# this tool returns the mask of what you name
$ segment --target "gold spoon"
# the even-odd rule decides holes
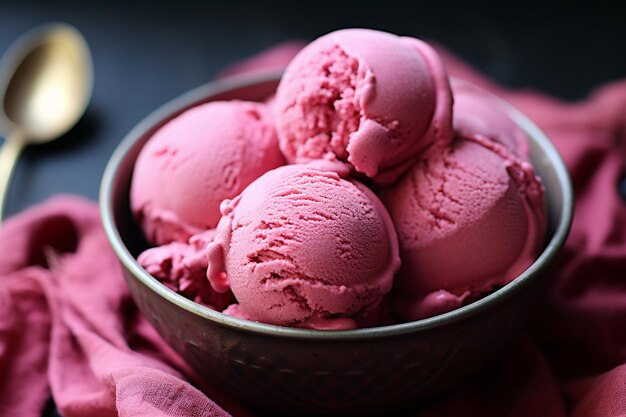
[[[93,86],[93,68],[91,55],[85,39],[74,27],[63,23],[53,23],[34,28],[18,39],[9,49],[0,63],[0,95],[2,99],[0,111],[0,121],[5,139],[4,144],[0,150],[0,222],[3,220],[9,183],[18,157],[25,146],[32,143],[44,143],[59,137],[75,125],[84,112],[91,97]]]

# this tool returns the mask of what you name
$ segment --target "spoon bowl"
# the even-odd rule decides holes
[[[5,142],[0,152],[0,222],[3,218],[8,187],[12,173],[19,155],[25,146],[32,143],[44,143],[60,137],[72,127],[82,116],[89,102],[93,87],[93,68],[91,55],[85,39],[74,27],[64,23],[54,23],[37,27],[20,37],[9,49],[0,63],[0,121]]]

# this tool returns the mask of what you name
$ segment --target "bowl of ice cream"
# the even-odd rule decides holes
[[[272,313],[262,320],[250,320],[232,308],[229,315],[219,312],[233,300],[196,293],[192,296],[156,278],[137,258],[152,244],[171,244],[171,236],[190,236],[199,231],[191,220],[172,230],[167,215],[156,215],[165,235],[153,229],[154,223],[145,228],[131,206],[131,189],[138,158],[151,139],[175,118],[208,104],[233,100],[263,102],[275,93],[283,74],[271,73],[229,78],[203,85],[162,106],[139,123],[121,142],[106,167],[101,186],[100,203],[105,232],[120,262],[135,302],[161,335],[200,375],[254,407],[292,415],[367,414],[403,409],[452,387],[491,358],[517,333],[551,279],[550,266],[569,233],[573,205],[572,192],[566,168],[551,142],[530,120],[509,105],[493,98],[498,110],[506,114],[527,138],[527,149],[513,142],[498,145],[480,144],[494,154],[525,152],[544,189],[546,218],[539,251],[531,260],[509,261],[502,278],[476,298],[474,289],[484,290],[479,286],[458,286],[448,294],[429,291],[425,302],[404,304],[399,296],[401,320],[386,320],[370,327],[361,307],[353,317],[329,317],[305,316],[294,326],[276,325],[289,310],[284,300],[270,300]],[[236,247],[248,238],[243,234],[250,219],[271,211],[270,217],[258,221],[268,227],[283,220],[291,226],[293,222],[280,213],[286,206],[257,201],[271,183],[279,184],[278,195],[294,200],[293,211],[324,198],[339,203],[339,212],[354,199],[363,210],[356,218],[384,231],[390,239],[362,246],[361,254],[343,253],[346,258],[360,257],[371,264],[358,273],[364,275],[381,266],[372,279],[383,294],[392,286],[386,276],[410,274],[424,262],[403,269],[393,261],[399,251],[388,218],[371,191],[344,181],[338,173],[323,174],[319,165],[309,169],[288,164],[247,188],[241,195],[222,204],[217,234],[194,240],[208,256],[202,273],[214,289],[244,288],[237,295],[243,300],[262,291],[262,287],[246,286],[237,258],[225,258],[225,253],[242,253]],[[474,208],[486,212],[481,218],[501,218],[503,212],[533,210],[503,200],[509,191],[499,192],[498,183],[480,177],[491,173],[484,167],[501,157],[485,156],[473,142],[469,145],[456,146],[442,157],[439,165],[452,166],[467,153],[469,160],[477,161],[479,181],[455,174],[449,178],[461,178],[459,188],[488,188],[497,204],[485,208],[477,201]],[[394,180],[406,151],[374,162],[362,153],[363,144],[354,144],[349,148],[363,173],[371,172],[381,190]],[[496,224],[467,229],[487,240],[477,257],[495,258],[488,250],[501,250],[501,244],[488,241],[500,237],[503,227],[510,235],[519,235],[522,228]],[[319,227],[307,229],[309,233],[338,233],[334,217],[318,210],[309,216]],[[252,260],[261,272],[270,263],[284,263],[286,255],[275,248],[256,252]],[[525,181],[526,165],[507,162],[506,167],[519,181],[518,188],[533,189],[532,181]],[[393,190],[379,193],[394,217],[405,213]],[[318,251],[325,257],[324,245],[310,245],[287,254],[294,258]],[[304,198],[294,191],[305,177],[307,187],[314,183],[316,196]],[[473,270],[460,261],[458,268],[480,272],[498,267],[498,262],[479,262]],[[515,250],[524,254],[537,238],[517,238]],[[371,305],[369,290],[344,297]],[[407,293],[423,294],[429,287],[400,283]],[[459,213],[455,225],[467,217],[459,210],[446,213],[438,210],[439,221]],[[448,245],[471,245],[471,240],[447,238]],[[288,284],[290,301],[300,303],[302,297]],[[452,261],[442,267],[441,277],[453,276]],[[274,239],[298,239],[297,235],[285,236],[283,227]],[[255,242],[270,239],[256,228]],[[325,296],[319,285],[308,297]],[[246,110],[256,121],[261,118],[256,110]],[[327,273],[329,277],[342,268],[340,263]],[[288,157],[309,156],[295,150]],[[275,269],[270,269],[268,281],[274,280]],[[289,269],[290,280],[300,271]],[[437,240],[439,235],[430,233],[428,239]],[[472,119],[460,124],[472,127]],[[225,271],[233,277],[224,281]],[[363,233],[356,225],[353,233]],[[382,250],[391,256],[379,256]]]

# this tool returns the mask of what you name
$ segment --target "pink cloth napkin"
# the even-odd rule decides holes
[[[38,417],[51,395],[64,417],[143,416],[254,416],[255,412],[238,404],[237,400],[204,382],[164,343],[136,309],[123,280],[121,270],[102,232],[96,204],[75,197],[60,196],[9,219],[0,230],[0,417]],[[601,87],[584,101],[570,104],[529,91],[509,91],[489,81],[441,48],[451,75],[472,81],[496,93],[529,115],[553,140],[570,169],[576,192],[576,210],[571,234],[558,261],[558,273],[549,294],[525,330],[506,350],[462,385],[416,408],[412,416],[566,416],[585,417],[626,415],[626,203],[618,197],[617,184],[626,171],[626,80]],[[291,43],[232,68],[229,73],[283,66],[299,48]]]

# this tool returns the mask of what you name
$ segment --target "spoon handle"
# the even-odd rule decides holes
[[[0,149],[0,222],[4,221],[7,196],[11,178],[19,156],[24,147],[25,144],[20,133],[18,132],[13,132],[6,137],[3,145]]]

